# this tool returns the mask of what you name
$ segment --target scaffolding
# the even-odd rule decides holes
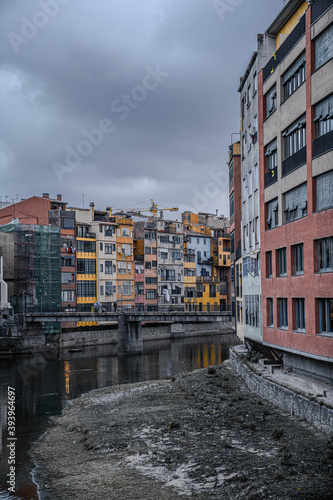
[[[56,227],[48,226],[24,224],[20,224],[15,227],[14,238],[14,293],[18,300],[17,307],[27,312],[31,308],[35,311],[61,311],[61,271],[60,248],[60,228]]]

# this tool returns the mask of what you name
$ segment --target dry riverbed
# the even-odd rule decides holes
[[[113,500],[157,500],[187,498],[200,500],[221,499],[300,499],[327,500],[332,498],[333,484],[333,440],[297,418],[289,415],[249,392],[240,378],[231,368],[228,361],[220,365],[177,376],[172,379],[113,387],[95,391],[69,403],[62,417],[54,418],[50,430],[34,445],[33,454],[38,466],[36,473],[42,500]]]

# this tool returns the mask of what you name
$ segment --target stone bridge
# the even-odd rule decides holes
[[[28,326],[31,325],[50,322],[111,322],[118,323],[118,354],[123,354],[140,353],[143,351],[142,328],[142,323],[169,323],[173,324],[174,332],[181,334],[183,323],[222,323],[226,330],[232,331],[231,316],[231,312],[211,311],[213,312],[191,311],[136,312],[77,312],[63,311],[65,312],[27,313],[24,317],[24,321]]]

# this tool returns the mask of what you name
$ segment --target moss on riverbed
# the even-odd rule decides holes
[[[312,429],[310,425],[286,414],[282,411],[249,392],[243,383],[227,362],[222,365],[177,376],[173,379],[108,388],[92,392],[70,403],[61,417],[54,419],[53,425],[32,449],[38,465],[37,476],[43,500],[109,499],[126,500],[156,500],[186,498],[205,500],[216,499],[330,499],[332,495],[333,442],[329,437]]]

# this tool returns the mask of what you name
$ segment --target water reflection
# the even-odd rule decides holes
[[[0,413],[1,421],[0,458],[0,500],[7,498],[6,474],[8,474],[7,421],[6,407],[8,386],[15,387],[16,393],[16,488],[17,497],[30,500],[38,500],[38,494],[30,476],[33,466],[28,453],[31,443],[47,430],[49,417],[60,414],[66,401],[77,397],[91,390],[113,385],[159,379],[172,376],[181,372],[190,371],[221,362],[228,358],[229,347],[236,342],[235,336],[230,335],[183,339],[144,342],[144,354],[125,357],[116,357],[116,345],[88,347],[81,352],[71,352],[64,350],[35,356],[14,358],[0,358]]]

